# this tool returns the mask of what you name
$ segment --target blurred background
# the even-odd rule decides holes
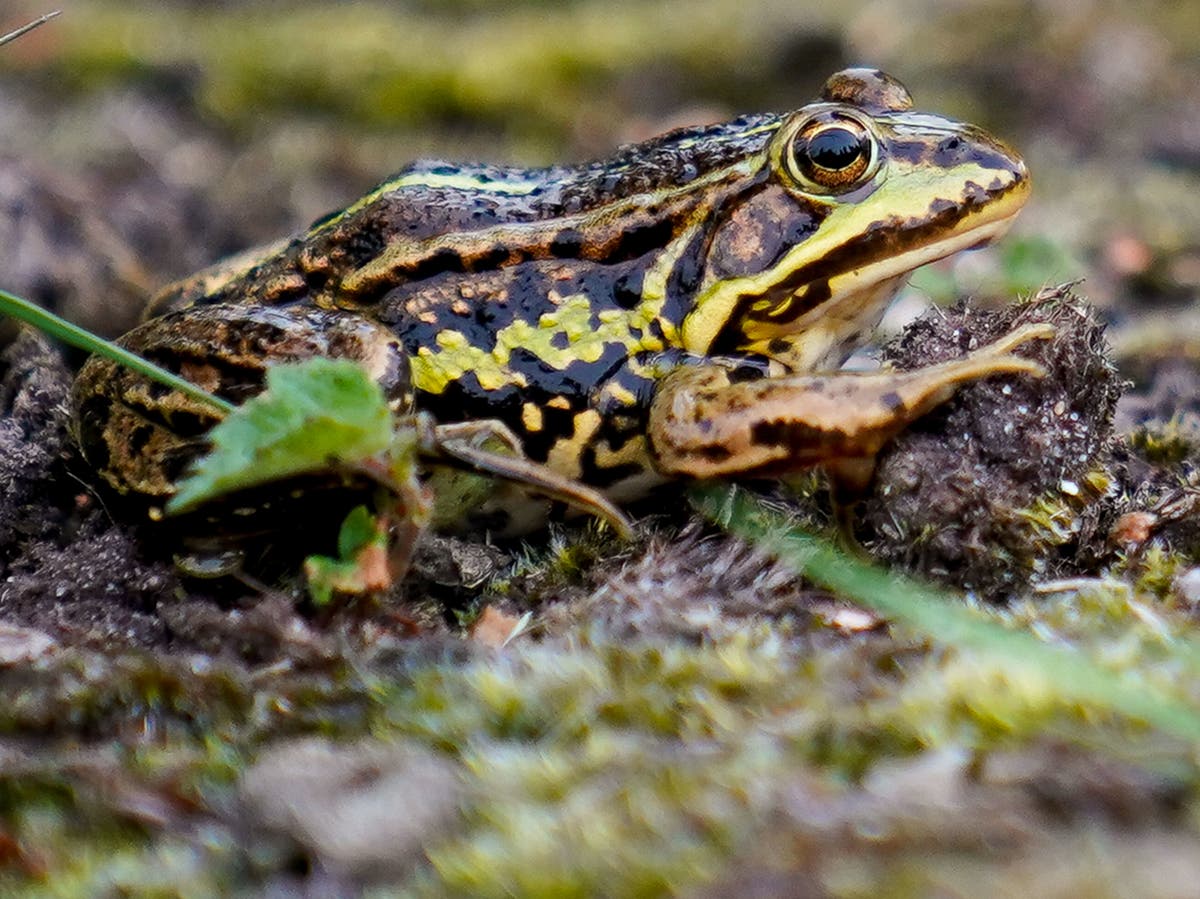
[[[1128,311],[1184,311],[1200,287],[1200,5],[1194,2],[844,0],[836,4],[787,0],[567,0],[411,0],[407,2],[132,2],[128,0],[67,0],[61,17],[0,51],[0,270],[0,282],[110,335],[130,325],[146,291],[230,252],[283,235],[340,206],[413,158],[424,156],[540,164],[603,156],[616,146],[674,127],[755,111],[792,109],[812,99],[829,73],[847,64],[877,65],[906,82],[919,107],[983,124],[1022,150],[1035,177],[1035,199],[1007,244],[918,275],[915,285],[941,302],[958,295],[1011,295],[1086,276],[1083,292],[1123,321]],[[48,1],[8,0],[0,17],[2,31],[49,11]]]

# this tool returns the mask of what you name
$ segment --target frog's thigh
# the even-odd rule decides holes
[[[1039,375],[1043,372],[1038,364],[1012,354],[1012,349],[1025,341],[1053,336],[1050,326],[1032,324],[962,358],[911,372],[838,373],[788,376],[739,383],[731,381],[728,371],[716,366],[681,367],[662,379],[651,408],[649,432],[658,468],[665,475],[704,478],[738,475],[777,474],[826,462],[863,460],[865,471],[882,446],[907,425],[950,397],[959,384],[997,373],[1018,372]]]
[[[412,406],[408,359],[396,337],[385,327],[360,315],[308,306],[271,307],[242,304],[217,304],[185,308],[148,320],[121,338],[119,344],[235,403],[261,391],[268,364],[324,356],[349,358],[363,365],[398,409]],[[103,357],[92,356],[75,380],[72,396],[76,434],[85,458],[118,492],[160,498],[171,495],[173,481],[205,447],[203,434],[217,419],[211,407],[174,390],[167,390],[129,369]]]

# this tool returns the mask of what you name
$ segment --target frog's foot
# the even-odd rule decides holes
[[[679,477],[771,476],[837,460],[860,460],[856,467],[862,469],[894,435],[952,396],[959,385],[999,373],[1045,374],[1041,365],[1012,352],[1031,340],[1052,338],[1055,329],[1047,323],[1029,324],[961,358],[913,371],[795,375],[751,381],[733,381],[728,369],[715,365],[684,367],[672,372],[661,381],[651,408],[649,431],[657,466],[664,475]]]
[[[521,456],[520,442],[505,424],[497,420],[476,421],[432,426],[431,439],[426,440],[423,448],[430,462],[444,464],[448,462],[513,482],[532,492],[563,503],[604,520],[623,539],[631,539],[633,535],[632,522],[616,506],[601,493],[579,482],[562,476],[546,466]]]
[[[824,463],[823,467],[828,481],[831,506],[831,514],[841,548],[849,554],[865,558],[869,555],[857,539],[855,531],[857,504],[865,497],[874,475],[876,464],[875,457],[866,457],[833,459]]]
[[[1008,355],[1017,348],[1033,340],[1050,340],[1056,336],[1056,328],[1048,322],[1036,322],[1027,324],[1015,329],[1008,334],[979,349],[968,355],[967,359],[980,354]],[[1031,361],[1018,357],[1013,357],[1016,361],[1028,363]]]

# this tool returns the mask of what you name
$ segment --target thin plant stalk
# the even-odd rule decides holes
[[[231,403],[206,391],[195,384],[154,364],[134,353],[63,319],[27,300],[0,289],[0,314],[8,315],[72,346],[90,353],[99,354],[144,376],[180,392],[192,399],[209,405],[222,414],[227,414],[235,408]]]

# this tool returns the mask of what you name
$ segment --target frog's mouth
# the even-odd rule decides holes
[[[1010,229],[1019,211],[1019,207],[1006,216],[992,217],[985,221],[975,221],[970,227],[953,232],[940,239],[924,242],[914,241],[917,245],[906,251],[881,254],[878,258],[849,268],[828,278],[829,294],[827,299],[831,305],[836,303],[837,297],[859,293],[865,288],[911,272],[920,267],[963,251],[985,247],[1004,236]],[[810,283],[796,292],[802,301],[804,293],[813,289],[814,285]]]
[[[735,317],[737,333],[721,335],[741,349],[778,357],[784,340],[792,347],[793,363],[802,367],[825,355],[817,350],[823,332],[834,342],[834,334],[872,328],[907,274],[921,266],[966,250],[988,245],[1008,232],[1028,195],[1027,181],[1021,178],[972,208],[951,207],[916,224],[886,219],[816,259],[793,269],[764,295],[744,299],[742,314]],[[801,342],[814,348],[800,354],[803,359],[793,357]]]

